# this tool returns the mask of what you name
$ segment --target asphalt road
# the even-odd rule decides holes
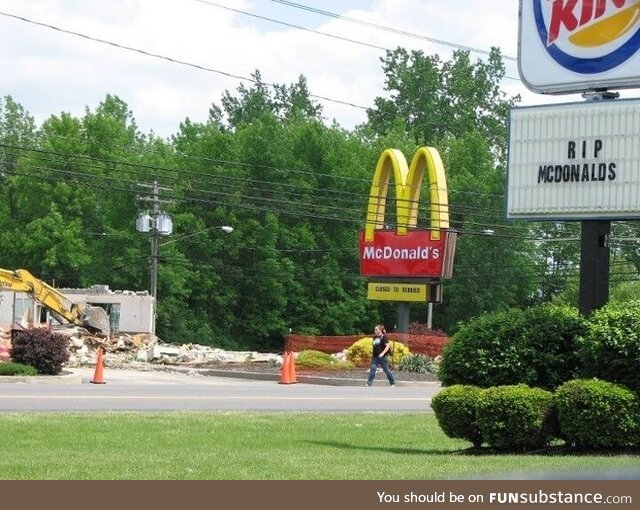
[[[440,388],[437,383],[389,386],[381,381],[375,386],[369,388],[362,386],[334,386],[297,383],[284,385],[274,381],[267,381],[205,376],[196,374],[153,372],[138,372],[126,370],[106,370],[104,376],[105,384],[91,384],[93,369],[77,369],[73,371],[81,377],[74,382],[64,384],[53,381],[45,384],[10,382],[0,382],[0,412],[21,412],[144,411],[181,410],[208,411],[318,411],[337,412],[360,411],[431,412],[430,405],[431,399]]]

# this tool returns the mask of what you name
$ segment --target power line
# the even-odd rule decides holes
[[[197,185],[214,185],[216,190],[198,188],[170,189],[171,195],[163,194],[163,198],[183,200],[192,200],[196,197],[182,197],[180,193],[189,193],[231,200],[245,200],[266,205],[273,205],[273,212],[279,211],[278,207],[320,210],[325,214],[324,219],[328,219],[327,214],[332,214],[330,218],[340,221],[339,217],[333,215],[361,217],[364,208],[354,202],[351,197],[356,197],[363,203],[371,197],[365,195],[339,190],[322,189],[323,195],[330,196],[343,193],[349,196],[343,199],[348,202],[344,206],[334,200],[329,204],[319,204],[315,201],[303,201],[309,198],[298,190],[287,192],[290,196],[283,199],[281,190],[267,190],[278,193],[278,198],[259,196],[251,193],[264,191],[247,187],[251,182],[240,181],[246,188],[231,193],[220,186],[227,184],[228,177],[217,176],[125,161],[119,160],[104,160],[82,155],[15,146],[0,143],[1,147],[23,150],[40,154],[79,158],[83,160],[111,165],[120,164],[175,173],[176,177],[165,177],[177,183],[184,180],[184,176],[191,173],[201,177],[222,179],[222,181],[195,181]],[[485,208],[461,205],[449,207],[452,215],[457,213],[459,208],[482,212],[479,219],[477,212],[473,217],[474,221],[467,219],[458,221],[454,216],[450,220],[451,228],[466,229],[476,227],[480,230],[488,228],[503,230],[522,230],[517,225],[497,224],[496,219],[485,214]],[[107,168],[111,172],[121,172],[132,175],[136,180],[117,178],[84,173],[73,170],[64,170],[45,166],[29,165],[23,162],[22,166],[59,173],[67,178],[71,176],[86,180],[107,180],[119,185],[126,184],[138,187],[141,178],[146,179],[147,175],[141,176],[140,172],[131,170],[125,171],[112,167]],[[502,233],[497,233],[495,237],[542,241],[548,240]],[[60,162],[41,156],[34,156],[48,163],[58,163]],[[90,168],[105,169],[94,164],[79,163]],[[264,181],[267,185],[280,186],[279,183]],[[487,221],[480,221],[483,214],[491,219]],[[471,235],[485,235],[485,234],[465,231]],[[426,224],[431,218],[421,218]],[[398,226],[394,223],[384,222],[393,227]],[[445,205],[430,203],[431,206]],[[239,191],[244,191],[244,194],[238,195]],[[157,171],[153,175],[157,179]]]
[[[229,203],[220,201],[229,198],[238,198],[233,194],[216,191],[209,191],[208,194],[215,196],[217,200],[187,196],[182,197],[164,193],[160,198],[196,203],[214,205],[220,205],[237,209],[247,209],[253,211],[271,212],[280,215],[332,221],[339,223],[362,226],[363,222],[359,219],[354,218],[349,215],[342,214],[338,216],[329,214],[322,214],[304,209],[312,206],[316,209],[317,204],[300,204],[259,197],[244,197],[251,199],[254,203],[239,202]],[[519,235],[503,234],[496,234],[488,236],[482,232],[451,228],[461,235],[502,238],[526,241],[545,241],[536,238]],[[65,170],[55,169],[33,165],[23,165],[34,170],[45,170],[67,176],[74,176],[91,177],[102,183],[105,179],[120,182],[115,179]],[[77,182],[81,186],[89,186],[92,190],[99,189],[109,191],[136,194],[138,190],[127,188],[108,186],[94,182]],[[57,183],[61,180],[55,177],[49,177],[38,173],[13,170],[7,174],[22,176],[39,181],[45,180]],[[460,225],[471,226],[479,226],[483,227],[487,225],[473,222],[465,222]],[[293,206],[293,210],[286,210],[285,205]],[[337,209],[337,213],[344,213],[344,210]],[[127,181],[138,185],[136,181]],[[302,209],[294,207],[304,205]]]
[[[206,202],[210,202],[206,198],[198,199],[193,194],[197,193],[206,196],[227,200],[245,200],[253,203],[261,204],[266,207],[272,205],[271,211],[278,212],[287,207],[294,207],[301,211],[310,209],[315,211],[319,209],[325,215],[317,218],[329,219],[340,221],[345,217],[358,217],[363,213],[363,209],[351,200],[347,206],[333,203],[318,205],[315,200],[308,202],[294,199],[298,198],[295,193],[290,199],[264,197],[250,194],[251,188],[245,190],[244,194],[231,193],[219,187],[215,190],[192,188],[187,190],[173,189],[164,190],[159,196],[164,199],[188,201],[200,200]],[[134,187],[139,186],[140,181],[93,174],[30,164],[22,162],[21,167],[37,170],[43,170],[62,175],[65,180],[74,177],[83,180],[77,184],[86,185],[93,185],[90,181],[95,180],[102,182],[107,181],[120,186],[128,184]],[[461,227],[477,227],[481,229],[488,227],[496,229],[512,229],[521,230],[516,226],[495,224],[495,220],[483,222],[466,220],[458,221],[451,219],[450,224]],[[519,235],[498,234],[497,237],[509,237],[515,239],[526,239]],[[331,190],[324,190],[323,195],[331,196]],[[180,192],[190,192],[192,196],[182,196]],[[398,226],[394,223],[384,222],[388,226],[393,227]],[[41,157],[46,162],[51,163],[52,161]],[[426,218],[424,222],[429,222],[430,218]],[[358,220],[358,224],[362,224],[362,220]],[[123,188],[113,188],[121,191]],[[307,215],[311,217],[316,217],[316,215]],[[94,165],[89,168],[96,168]]]
[[[549,277],[547,276],[569,277],[575,274],[575,268],[579,267],[577,263],[572,263],[570,267],[565,268],[561,271],[555,272],[545,272],[542,276]],[[611,275],[618,276],[633,275],[638,274],[635,272],[618,272]],[[302,213],[298,212],[294,212],[294,216],[310,216],[318,218],[321,218],[321,216]],[[92,189],[98,187],[98,188],[109,189],[113,191],[117,191],[117,189],[106,186],[98,186],[91,184]],[[473,269],[475,268],[482,269],[480,266],[457,266],[461,269]],[[275,212],[276,210],[265,207],[257,207],[255,206],[251,209],[264,210],[268,210]],[[329,217],[330,220],[346,222],[344,218],[337,218]],[[484,235],[477,232],[463,232],[464,234],[475,235]],[[202,201],[202,200],[191,198],[187,198],[188,201]],[[537,267],[543,267],[545,264],[537,263]],[[48,180],[52,180],[55,182],[60,182],[56,179],[48,178]],[[119,191],[126,191],[130,192],[133,190],[119,189]],[[11,172],[20,175],[26,175],[23,173]],[[43,176],[38,176],[39,181],[43,179]],[[283,214],[287,214],[289,213],[283,210]],[[25,174],[29,176],[34,174]],[[514,268],[519,266],[513,266]]]
[[[57,161],[40,155],[56,156],[68,158],[70,157],[95,163],[136,167],[147,170],[160,171],[176,174],[176,177],[166,177],[176,181],[183,181],[185,176],[192,176],[203,177],[208,180],[198,180],[196,184],[226,184],[230,181],[238,181],[242,184],[247,185],[263,184],[278,187],[272,192],[282,193],[282,188],[295,190],[286,193],[299,196],[301,191],[294,184],[260,180],[249,177],[244,178],[226,175],[223,176],[185,170],[177,168],[170,168],[116,159],[103,159],[74,153],[62,152],[2,143],[0,141],[0,146],[8,149],[36,153],[35,158],[41,159],[49,163],[58,163]],[[274,170],[288,173],[297,173],[314,178],[323,177],[335,177],[370,184],[370,179],[356,179],[343,176],[336,176],[314,172],[272,167],[268,167]],[[359,193],[335,189],[320,189],[333,196],[341,195],[349,201],[349,205],[353,205],[353,197],[364,202],[373,197]],[[491,210],[484,207],[477,207],[459,204],[454,207],[458,209],[483,212],[502,212],[497,210]],[[130,170],[121,170],[110,166],[108,171],[129,174],[139,177],[141,172]],[[103,170],[104,168],[94,164],[78,163],[89,167]],[[208,159],[215,162],[221,161],[227,164],[239,164],[233,161]],[[431,203],[432,206],[440,206],[445,204]],[[190,191],[208,191],[195,188]],[[485,195],[478,192],[466,192],[481,195]],[[465,192],[450,191],[452,194]],[[499,195],[492,195],[499,198],[503,198]],[[410,205],[413,201],[407,201]]]
[[[372,181],[371,177],[362,178],[308,171],[287,167],[278,167],[261,163],[240,161],[218,158],[200,156],[189,154],[172,147],[174,153],[162,153],[163,156],[181,157],[187,160],[191,160],[222,165],[229,165],[247,168],[255,168],[311,176],[315,178],[320,177],[370,185]],[[483,196],[495,198],[505,198],[504,194],[475,191],[461,190],[453,190],[449,189],[449,194],[459,194],[477,196]],[[147,147],[134,145],[115,145],[103,144],[113,149],[132,149],[155,155],[158,153]],[[178,171],[178,169],[169,169],[162,167],[138,163],[124,162],[120,160],[103,160],[109,162],[121,163],[128,165],[145,167],[160,170]],[[77,139],[60,135],[53,134],[48,136],[58,139],[70,141],[77,141]],[[29,150],[27,147],[11,145],[0,143],[0,147],[5,147]],[[92,158],[89,156],[79,155],[72,153],[60,153],[64,155],[70,155],[85,158]]]
[[[175,190],[158,194],[159,198],[187,202],[221,205],[229,207],[267,211],[296,217],[301,216],[314,219],[330,220],[342,223],[350,223],[362,225],[362,221],[354,217],[353,212],[360,212],[359,208],[355,210],[328,205],[318,206],[317,202],[295,202],[272,198],[247,195],[239,195],[222,191],[204,190],[196,190],[210,198],[200,198],[193,196],[179,196]],[[66,178],[73,177],[85,179],[75,184],[93,188],[131,193],[136,193],[135,189],[103,185],[104,181],[110,181],[116,184],[127,183],[137,186],[140,182],[129,180],[83,173],[71,170],[65,170],[42,166],[25,164],[21,167],[37,171],[42,169]],[[11,175],[18,175],[39,180],[47,180],[57,183],[62,179],[38,174],[15,170],[6,172]],[[86,179],[93,179],[99,183],[88,181]],[[318,208],[322,213],[317,213]],[[287,208],[293,208],[290,212]],[[228,200],[222,203],[221,200]],[[236,201],[230,203],[232,199]]]
[[[364,46],[384,51],[390,51],[390,49],[388,48],[365,42],[317,30],[302,26],[263,16],[252,13],[242,10],[226,6],[205,0],[194,0],[194,1],[214,7],[262,20],[288,27],[297,29],[347,42]]]
[[[265,21],[335,39],[354,44],[360,45],[391,53],[392,49],[350,38],[329,33],[303,26],[290,23],[223,5],[206,0],[194,0],[194,1],[214,7],[233,12]],[[384,30],[442,45],[453,47],[460,50],[484,54],[485,55],[492,55],[488,51],[436,39],[381,25],[378,25],[364,21],[346,17],[325,11],[310,8],[304,10],[309,10],[327,15],[347,21],[357,23],[375,28]],[[521,82],[520,78],[505,75],[504,78]],[[505,59],[517,61],[515,57],[504,57]],[[287,2],[279,2],[294,6],[299,5]]]
[[[166,171],[177,174],[171,180],[178,182],[184,180],[184,174],[193,174],[199,177],[219,179],[223,181],[195,181],[197,185],[215,185],[218,192],[207,189],[193,188],[172,190],[171,199],[187,200],[191,198],[181,198],[180,192],[199,193],[206,196],[213,196],[225,199],[229,197],[244,199],[262,204],[266,206],[272,204],[274,212],[280,211],[277,206],[296,207],[304,209],[321,209],[325,215],[323,219],[328,219],[327,214],[361,217],[363,209],[350,198],[343,198],[350,202],[345,206],[334,200],[329,204],[319,205],[314,202],[295,201],[294,198],[309,198],[300,195],[298,190],[288,192],[292,198],[284,201],[279,193],[279,199],[251,195],[252,191],[264,191],[248,187],[243,195],[226,192],[218,186],[226,184],[227,176],[218,176],[140,163],[133,163],[128,161],[103,159],[71,153],[63,153],[0,143],[0,147],[15,149],[64,157],[74,157],[92,162],[113,165],[121,164],[145,169]],[[126,184],[137,186],[141,179],[148,178],[135,171],[125,171],[112,167],[107,168],[111,172],[121,172],[133,175],[138,180],[122,179],[105,176],[99,177],[93,174],[86,174],[72,170],[62,170],[49,167],[41,167],[31,164],[32,168],[62,173],[66,177],[75,176],[81,179],[98,179],[111,181],[119,185]],[[476,221],[451,219],[452,228],[457,228],[465,235],[486,235],[480,232],[469,231],[469,227],[476,227],[480,230],[488,228],[503,230],[522,230],[517,225],[497,224],[496,219],[487,215],[490,219],[483,222],[479,220],[477,212],[473,217]],[[517,234],[496,233],[496,237],[539,242],[566,242],[579,240],[578,238],[557,240],[547,238],[527,237]],[[324,195],[330,196],[343,193],[351,197],[355,197],[364,203],[370,196],[339,190],[322,189]],[[485,208],[461,205],[450,206],[451,215],[455,215],[462,209],[485,212]],[[271,186],[281,186],[280,182],[260,181]],[[57,161],[36,155],[47,163],[58,163]],[[249,185],[252,180],[244,181],[239,178],[241,184]],[[80,163],[91,168],[104,168],[84,163]],[[332,215],[331,219],[339,222],[341,218]],[[313,173],[300,171],[300,173],[314,175]],[[426,224],[431,218],[424,218]],[[281,190],[269,190],[276,192]]]
[[[372,28],[405,36],[430,42],[436,44],[470,52],[477,53],[489,56],[492,52],[475,47],[468,46],[440,39],[435,38],[385,25],[378,24],[355,18],[353,18],[317,8],[285,0],[270,0],[276,3],[303,10],[324,16],[366,26]],[[517,58],[512,56],[503,55],[503,59],[517,62]]]
[[[176,151],[175,157],[179,156],[188,159],[223,165],[229,165],[247,168],[256,168],[281,172],[288,174],[297,174],[314,178],[326,178],[346,181],[353,183],[359,183],[369,186],[372,178],[361,178],[295,169],[287,167],[278,167],[257,163],[250,163],[225,159],[189,155],[180,151]],[[62,152],[9,144],[0,142],[0,146],[10,149],[49,154],[66,157],[70,157],[109,164],[119,164],[157,171],[158,170],[179,174],[175,179],[181,179],[186,175],[192,175],[210,178],[216,178],[220,176],[198,172],[185,170],[181,168],[170,168],[116,159],[103,159],[76,153]],[[279,187],[293,187],[294,184],[269,181],[257,180],[251,177],[224,176],[225,179],[236,180],[244,180],[256,183],[273,185]],[[453,190],[449,189],[448,193],[452,195],[461,194],[466,195],[488,197],[502,199],[505,195],[484,192],[463,190]],[[114,148],[133,148],[155,154],[150,149],[130,146],[110,146]],[[480,208],[460,205],[459,208],[487,211],[485,207]],[[333,191],[352,196],[356,196],[355,194],[346,190],[324,190]],[[78,141],[75,139],[62,136],[52,135],[56,138],[65,140]],[[116,169],[109,169],[116,171],[124,172]],[[365,199],[372,198],[365,195]],[[358,198],[363,196],[357,193]],[[503,212],[496,210],[492,212]]]
[[[197,69],[226,76],[232,78],[257,84],[259,82],[255,79],[243,76],[174,58],[118,43],[86,34],[66,29],[56,26],[6,12],[0,11],[0,15],[18,20],[34,25],[57,31],[61,33],[78,37],[94,42],[111,46],[120,49],[137,53],[146,56]],[[365,110],[369,108],[351,102],[309,93],[309,97],[321,100]],[[277,88],[276,84],[265,82],[261,82],[265,85],[273,88]]]

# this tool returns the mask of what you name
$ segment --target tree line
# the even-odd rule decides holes
[[[499,86],[504,76],[503,58],[495,48],[488,59],[472,61],[468,52],[458,51],[448,60],[398,48],[381,59],[386,86],[361,125],[349,130],[323,117],[322,107],[311,99],[304,76],[289,85],[266,86],[257,70],[252,85],[225,92],[218,102],[211,104],[206,122],[182,121],[174,135],[164,138],[141,132],[126,102],[110,94],[96,107],[85,109],[84,115],[53,114],[38,126],[25,108],[6,95],[0,105],[0,268],[24,268],[57,287],[80,287],[105,283],[113,289],[142,290],[149,288],[149,237],[136,231],[135,220],[148,206],[149,185],[157,181],[162,208],[173,218],[174,234],[160,239],[157,331],[162,340],[180,343],[193,342],[225,348],[279,349],[287,332],[330,335],[368,333],[375,323],[395,324],[395,304],[366,300],[366,282],[359,276],[357,238],[363,226],[373,170],[381,151],[389,147],[401,149],[409,159],[422,144],[438,148],[443,158],[450,192],[451,225],[459,234],[453,278],[445,282],[443,303],[435,306],[434,326],[453,333],[461,322],[482,312],[550,300],[575,301],[579,242],[553,241],[576,237],[576,224],[528,224],[504,221],[508,111],[520,98],[507,96]],[[640,253],[631,245],[621,245],[615,255],[629,275],[640,265]],[[412,305],[412,320],[426,321],[426,304]],[[636,292],[625,277],[620,293]],[[620,232],[633,236],[634,225],[620,225]],[[424,204],[418,224],[429,224]],[[226,234],[217,227],[231,224],[234,233]]]

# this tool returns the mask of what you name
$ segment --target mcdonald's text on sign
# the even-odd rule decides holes
[[[374,236],[371,242],[366,241],[364,232],[360,232],[360,271],[362,276],[429,278],[441,278],[443,274],[447,236],[447,231],[442,231],[436,240],[432,239],[431,230],[410,230],[406,235],[398,236],[395,230],[384,230],[380,229],[374,231]]]

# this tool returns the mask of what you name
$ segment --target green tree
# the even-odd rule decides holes
[[[36,129],[33,117],[28,114],[21,105],[15,102],[11,96],[6,96],[0,99],[0,179],[2,179],[12,172],[16,170],[16,161],[20,148],[34,141],[36,137]]]
[[[298,82],[289,86],[282,84],[269,85],[263,82],[260,72],[256,70],[251,76],[254,85],[248,88],[242,84],[238,86],[236,95],[226,90],[221,100],[222,110],[217,105],[213,105],[210,111],[210,119],[221,123],[223,109],[230,127],[236,128],[243,124],[251,122],[265,115],[273,115],[280,120],[298,117],[305,118],[320,118],[322,107],[311,100],[305,76],[300,76]]]
[[[368,126],[378,135],[387,134],[398,118],[403,120],[406,131],[418,145],[435,145],[447,135],[460,136],[472,131],[477,131],[487,140],[492,150],[502,157],[505,153],[506,127],[506,117],[509,108],[518,101],[519,97],[508,98],[501,88],[500,83],[506,73],[499,49],[493,48],[488,59],[472,62],[467,51],[455,51],[450,61],[443,62],[438,55],[426,55],[420,50],[409,51],[398,47],[381,59],[385,80],[385,89],[391,98],[377,97],[373,108],[368,110]]]

